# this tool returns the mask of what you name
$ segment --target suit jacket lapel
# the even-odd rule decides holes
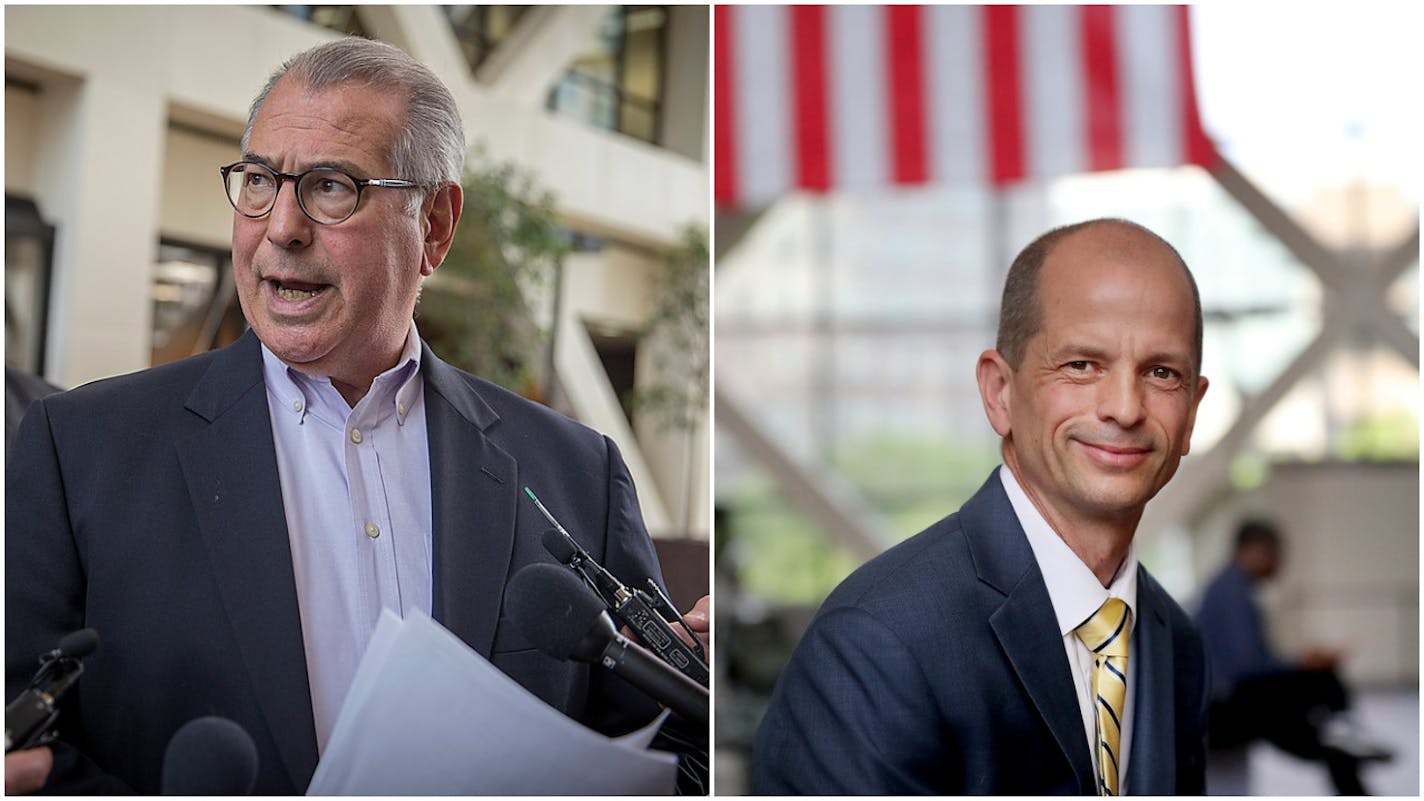
[[[317,750],[296,590],[258,341],[250,331],[236,345],[219,352],[187,401],[187,408],[208,422],[209,426],[175,444],[191,501],[218,585],[219,594],[235,632],[241,662],[250,674],[257,697],[294,786],[304,789],[316,766]]]
[[[1026,537],[996,473],[963,508],[964,528],[979,578],[1006,596],[1002,605],[990,617],[989,622],[1017,676],[1067,759],[1084,794],[1094,794],[1096,785],[1073,680],[1053,614],[1051,599]]]
[[[512,553],[519,491],[517,462],[485,435],[501,419],[478,394],[468,377],[441,361],[422,343],[422,371],[425,377],[425,407],[429,441],[432,488],[434,572],[434,617],[484,657],[490,654]]]
[[[1138,618],[1131,647],[1136,663],[1134,679],[1137,683],[1134,704],[1132,739],[1126,784],[1127,792],[1133,795],[1170,795],[1176,792],[1176,747],[1173,723],[1173,661],[1172,638],[1162,603],[1144,569],[1139,566],[1138,595]]]

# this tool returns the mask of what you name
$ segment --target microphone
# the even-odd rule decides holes
[[[53,727],[59,715],[58,701],[83,673],[82,659],[97,648],[99,637],[93,628],[85,628],[63,636],[56,648],[40,656],[40,667],[28,686],[5,710],[5,753],[35,747],[52,739]]]
[[[258,757],[256,747],[250,735],[238,724],[224,717],[206,716],[194,719],[183,725],[174,735],[165,750],[162,769],[161,787],[163,795],[250,795],[255,787],[258,770]]]
[[[49,658],[62,658],[67,657],[81,659],[94,651],[98,647],[99,639],[96,631],[91,628],[84,628],[64,636],[59,642],[57,648],[49,653]]]
[[[709,717],[709,695],[706,689],[617,632],[603,602],[569,570],[549,563],[535,563],[522,568],[511,579],[505,596],[511,618],[539,650],[558,659],[601,664],[694,725],[706,727]]]
[[[705,688],[710,684],[710,674],[702,647],[680,614],[652,579],[646,580],[650,592],[626,586],[599,564],[576,542],[543,505],[529,488],[524,491],[552,526],[542,534],[542,544],[551,555],[583,577],[584,581],[602,598],[605,606],[637,635],[643,644],[664,661]],[[689,646],[677,636],[668,620],[677,620],[693,639],[693,647]]]

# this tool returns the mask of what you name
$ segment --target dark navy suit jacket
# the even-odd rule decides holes
[[[230,347],[176,363],[92,384],[37,402],[20,426],[7,468],[5,546],[7,699],[15,696],[36,670],[36,656],[72,630],[93,626],[102,640],[64,711],[51,791],[159,790],[163,749],[175,731],[193,717],[216,714],[238,722],[253,737],[260,759],[257,792],[290,794],[304,791],[318,761],[300,619],[258,341],[250,332]],[[442,362],[423,344],[422,368],[432,476],[434,617],[478,652],[549,703],[602,732],[622,732],[651,719],[657,706],[609,673],[543,656],[502,615],[502,598],[507,578],[526,563],[552,560],[539,543],[546,524],[520,489],[529,485],[597,561],[628,583],[661,578],[629,474],[611,440]]]
[[[996,472],[960,510],[860,567],[827,598],[782,673],[754,744],[754,791],[772,794],[1095,794],[1096,784],[1075,688],[1042,574]],[[1132,650],[1138,683],[1126,791],[1132,794],[1201,794],[1204,790],[1204,732],[1208,699],[1207,668],[1201,641],[1184,612],[1141,567]]]

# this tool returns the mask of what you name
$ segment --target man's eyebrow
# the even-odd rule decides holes
[[[1163,364],[1167,365],[1190,364],[1191,360],[1190,356],[1183,352],[1179,352],[1167,350],[1150,352],[1144,359],[1144,362],[1152,364]]]
[[[306,166],[305,170],[324,169],[328,169],[340,171],[359,178],[367,175],[369,171],[351,162],[338,159],[327,159],[312,163]]]
[[[1055,363],[1082,360],[1105,362],[1110,358],[1107,351],[1099,347],[1083,344],[1067,343],[1049,352],[1049,360]],[[1156,350],[1145,355],[1140,362],[1144,364],[1162,364],[1171,366],[1190,365],[1191,359],[1187,353],[1170,350]]]
[[[1108,355],[1106,351],[1097,347],[1083,344],[1067,343],[1051,351],[1049,355],[1052,361],[1066,361],[1087,360],[1102,361],[1106,359]]]

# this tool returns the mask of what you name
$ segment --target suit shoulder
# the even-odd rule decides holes
[[[499,420],[486,432],[495,438],[506,437],[525,439],[537,436],[537,442],[546,446],[554,442],[566,448],[571,447],[601,460],[607,457],[607,447],[603,434],[547,406],[519,395],[490,381],[448,364],[442,362],[439,369],[463,384],[491,410]],[[441,392],[438,382],[434,391]]]
[[[182,406],[195,386],[207,372],[221,351],[211,351],[166,364],[89,382],[68,391],[49,396],[45,402],[52,412],[110,416],[121,416],[137,412],[152,414],[166,413],[174,406]]]

